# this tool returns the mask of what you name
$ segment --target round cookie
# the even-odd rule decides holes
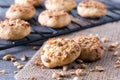
[[[65,27],[70,24],[71,20],[70,15],[66,12],[62,10],[46,10],[42,12],[41,13],[39,16],[38,21],[41,25],[48,27],[55,28],[61,28]]]
[[[83,60],[84,61],[90,62],[95,61],[99,59],[103,56],[104,50],[102,44],[101,46],[101,42],[97,37],[89,36],[79,36],[81,37],[77,37],[75,40],[81,47],[81,53],[79,57],[79,59]]]
[[[38,6],[42,3],[42,0],[15,0],[15,4],[17,4],[25,6],[27,5]]]
[[[18,19],[6,19],[5,21],[1,21],[0,24],[0,33],[3,33],[1,34],[0,35],[0,39],[9,40],[19,40],[29,35],[31,30],[30,27],[29,23],[25,21]]]
[[[78,14],[83,17],[88,18],[99,18],[106,15],[107,12],[106,9],[105,5],[97,1],[93,0],[86,0],[81,2],[80,2],[77,8]]]
[[[70,11],[77,6],[76,5],[76,4],[74,0],[46,0],[45,5],[48,10],[59,10]]]
[[[43,47],[42,51],[41,52],[41,58],[42,62],[45,66],[49,68],[53,68],[61,66],[63,66],[72,62],[77,58],[79,57],[81,50],[80,46],[73,40],[60,38],[51,38],[53,39],[49,39]]]
[[[35,12],[36,12],[34,7],[30,6],[14,5],[11,5],[7,12],[6,13],[6,18],[15,19],[19,19],[28,20],[32,18],[35,14]]]

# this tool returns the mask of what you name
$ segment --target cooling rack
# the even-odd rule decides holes
[[[30,23],[32,31],[31,31],[30,35],[21,40],[15,41],[10,41],[0,40],[0,50],[4,50],[10,48],[31,43],[38,41],[44,40],[44,41],[49,38],[54,37],[61,35],[62,35],[74,32],[81,30],[83,30],[89,28],[95,27],[99,25],[101,25],[107,23],[118,21],[120,20],[120,9],[119,7],[120,3],[117,3],[111,0],[99,0],[102,2],[106,5],[107,9],[107,15],[98,19],[88,19],[80,17],[77,13],[76,7],[75,9],[74,9],[70,12],[69,13],[71,16],[72,20],[71,24],[66,27],[67,28],[57,29],[49,28],[42,26],[39,24],[37,19],[40,12],[44,10],[45,10],[45,9],[44,5],[42,5],[36,8],[36,13],[35,17],[28,21]],[[13,0],[1,0],[0,3],[0,19],[1,21],[5,19],[5,17],[4,19],[5,13],[11,4],[13,4]],[[80,0],[76,0],[77,4],[81,1]]]

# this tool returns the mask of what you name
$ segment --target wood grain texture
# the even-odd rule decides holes
[[[85,69],[87,73],[87,75],[86,76],[82,76],[77,80],[120,80],[120,68],[116,69],[114,69],[114,65],[117,59],[117,57],[114,57],[113,54],[115,52],[112,52],[106,51],[103,58],[101,60],[91,63],[85,63],[88,65],[87,69]],[[56,69],[40,69],[40,68],[35,66],[34,63],[36,60],[40,60],[40,50],[39,50],[28,63],[19,73],[15,76],[16,80],[30,80],[30,77],[33,76],[37,79],[34,80],[55,80],[51,78],[51,76],[53,72],[57,72],[62,70],[62,68]],[[95,35],[97,34],[101,37],[107,37],[107,38],[109,41],[109,43],[116,42],[120,42],[120,35],[119,37],[120,31],[120,22],[114,22],[116,23],[112,23],[100,26],[94,28],[88,29],[67,35],[62,36],[60,37],[68,38],[72,38],[82,35],[87,35],[91,34]],[[96,67],[94,66],[102,66],[106,69],[105,70],[104,72],[95,72],[89,73],[88,70],[94,68]],[[66,78],[63,80],[71,80],[74,78],[72,77],[70,78]],[[75,69],[70,69],[72,70],[68,70],[68,72],[71,71],[75,71]]]

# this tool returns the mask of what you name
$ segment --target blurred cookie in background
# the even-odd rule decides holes
[[[107,12],[105,5],[103,3],[93,0],[87,0],[80,2],[77,8],[78,14],[83,17],[88,18],[99,18],[105,16]]]
[[[13,19],[17,19],[28,20],[32,18],[33,18],[34,14],[35,16],[36,11],[34,7],[30,6],[14,5],[13,6],[12,4],[6,13],[6,18]]]
[[[42,0],[15,0],[15,4],[21,5],[25,6],[30,5],[35,7],[40,5],[42,2]]]
[[[76,5],[76,4],[74,0],[46,0],[45,3],[46,9],[51,10],[59,10],[70,11],[77,6]]]

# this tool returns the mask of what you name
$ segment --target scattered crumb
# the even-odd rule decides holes
[[[116,48],[118,46],[118,42],[114,43],[110,43],[108,47],[111,48]]]
[[[25,66],[21,65],[18,65],[17,68],[19,69],[21,69]]]
[[[14,66],[18,66],[21,65],[19,62],[15,61],[13,64]]]
[[[63,71],[67,71],[68,70],[68,66],[63,66]]]
[[[118,57],[118,59],[115,63],[114,68],[117,69],[115,68],[120,68],[120,57]],[[117,56],[118,56],[118,52],[116,51]]]
[[[64,79],[60,77],[58,78],[56,79],[58,80],[62,80]]]
[[[118,54],[119,56],[118,51],[115,51],[113,55],[114,56],[118,56]]]
[[[30,80],[35,80],[35,78],[36,77],[32,76],[31,75]]]
[[[120,61],[118,60],[114,63],[116,64],[120,64]]]
[[[5,74],[5,70],[0,70],[0,75],[1,75]]]
[[[96,70],[94,69],[89,69],[89,72],[94,72]]]
[[[101,66],[96,66],[95,69],[96,71],[100,72],[104,71],[104,68]]]
[[[89,72],[103,72],[104,70],[105,69],[101,66],[96,66],[95,69],[89,69]]]
[[[52,78],[55,79],[59,80],[63,80],[64,77],[68,77],[70,75],[65,72],[61,71],[62,72],[55,72],[52,74]]]
[[[19,69],[23,69],[21,68],[25,67],[18,62],[16,61],[12,64],[15,66]]]
[[[112,48],[108,47],[108,51],[115,51],[115,48]]]
[[[76,62],[79,63],[83,63],[83,60],[79,59],[77,59]]]
[[[7,61],[11,60],[11,59],[13,56],[9,54],[7,56],[6,54],[3,58],[3,60]]]
[[[75,72],[77,76],[83,76],[87,73],[84,73],[82,69],[77,69]]]
[[[14,74],[17,74],[18,72],[19,71],[14,71]]]
[[[21,61],[25,61],[29,58],[25,55],[23,55],[21,59]]]
[[[62,72],[59,73],[61,77],[68,77],[68,74],[65,72],[60,71]]]
[[[43,69],[47,68],[43,65],[39,68]]]
[[[114,43],[110,43],[108,46],[108,50],[111,51],[115,51],[115,47],[116,49],[119,43],[117,42]]]
[[[82,63],[81,65],[80,63],[80,68],[82,69],[86,69],[87,65]]]
[[[42,69],[46,68],[42,62],[40,61],[35,61],[34,65],[35,63],[35,66],[38,66]]]
[[[37,66],[41,66],[41,62],[39,61],[35,61],[35,65]]]
[[[15,62],[17,60],[15,58],[11,58],[11,62]]]
[[[52,74],[52,78],[55,79],[60,78],[61,77],[59,73],[55,72]]]
[[[70,72],[70,76],[75,75],[77,74],[74,72]]]
[[[108,42],[107,41],[107,39],[105,37],[100,40],[104,43]]]
[[[120,57],[118,57],[119,62],[120,61]]]
[[[32,50],[33,49],[34,50],[38,50],[39,48],[37,46],[33,46]]]
[[[85,71],[84,73],[82,69],[77,69],[76,71],[70,72],[68,73],[63,71],[59,72],[55,72],[52,74],[52,78],[55,79],[59,80],[57,79],[60,78],[60,80],[62,79],[63,80],[63,78],[68,77],[72,77],[73,75],[78,76],[85,76],[86,75]]]
[[[118,65],[114,65],[114,68],[120,68],[120,65],[116,64]]]
[[[78,80],[78,77],[74,77],[73,80]]]

